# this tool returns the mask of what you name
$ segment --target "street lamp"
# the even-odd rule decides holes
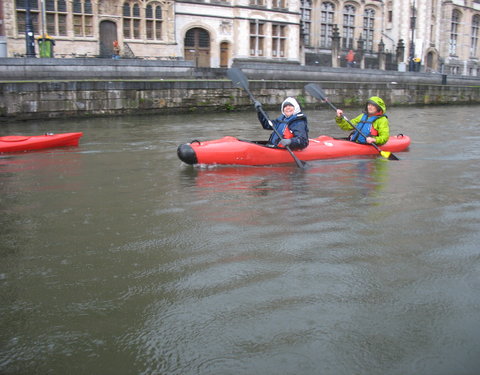
[[[26,0],[26,18],[25,22],[26,22],[25,28],[26,50],[26,56],[29,57],[36,57],[35,48],[34,30],[30,11],[30,0]]]
[[[410,21],[411,37],[409,55],[409,71],[414,71],[415,69],[414,62],[415,46],[414,39],[415,35],[416,19],[416,13],[415,0],[413,0],[413,2],[411,8],[411,16]]]

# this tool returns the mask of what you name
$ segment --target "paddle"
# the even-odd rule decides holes
[[[317,84],[310,83],[305,86],[305,90],[310,94],[316,98],[323,101],[327,102],[333,110],[337,111],[337,108],[330,102],[328,98],[323,91]],[[383,157],[390,160],[399,160],[395,155],[388,151],[383,151],[374,143],[370,143],[380,154]],[[356,130],[363,136],[366,138],[365,134],[361,132],[358,128],[349,121],[348,118],[343,115],[342,117]]]
[[[235,87],[243,88],[247,93],[252,101],[255,102],[255,99],[248,87],[249,85],[248,81],[246,77],[242,71],[237,68],[231,68],[227,70],[227,74],[228,78],[232,81]],[[275,127],[265,111],[260,106],[259,110],[268,122],[275,132],[280,139],[284,139]],[[304,168],[306,163],[297,158],[288,145],[284,148],[286,148],[293,158],[299,168]]]

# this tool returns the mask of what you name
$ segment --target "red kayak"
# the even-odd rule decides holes
[[[81,132],[74,133],[64,133],[58,134],[46,133],[45,135],[31,136],[21,136],[17,135],[0,137],[0,153],[9,152],[15,152],[36,150],[55,147],[78,146],[80,137],[84,134]]]
[[[189,143],[180,145],[177,150],[178,158],[188,164],[217,164],[240,165],[267,165],[289,163],[295,162],[291,155],[286,149],[266,146],[265,142],[247,141],[228,136],[217,140],[205,141],[193,141]],[[338,139],[323,135],[309,140],[309,146],[301,151],[292,151],[301,161],[350,157],[360,155],[374,155],[380,153],[373,146],[352,142],[345,139]],[[397,152],[404,151],[409,147],[411,141],[409,136],[404,135],[391,136],[387,143],[379,147],[381,151]]]

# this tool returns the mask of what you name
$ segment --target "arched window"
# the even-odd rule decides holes
[[[141,21],[140,16],[140,8],[137,2],[128,3],[130,2],[125,2],[123,6],[123,34],[125,39],[140,39],[140,25]]]
[[[365,44],[364,45],[366,50],[368,51],[372,51],[373,49],[374,31],[374,27],[375,11],[372,9],[366,9],[364,13],[363,21],[363,25],[362,40],[363,38]]]
[[[351,5],[347,5],[344,7],[343,18],[343,48],[348,49],[353,49],[354,34],[355,26],[355,7]]]
[[[201,28],[194,28],[187,31],[184,42],[185,47],[194,48],[192,47],[206,48],[210,48],[210,37],[208,31]]]
[[[74,35],[78,37],[93,36],[93,14],[92,9],[91,0],[73,0],[73,19]]]
[[[145,19],[146,17],[146,35],[147,39],[152,40],[162,40],[162,6],[158,3],[151,3],[147,5]]]
[[[470,58],[471,57],[477,57],[478,51],[478,40],[479,36],[480,20],[480,15],[474,15],[472,19],[471,40]]]
[[[321,6],[321,19],[320,42],[320,46],[326,48],[330,48],[332,43],[333,24],[334,16],[334,12],[335,8],[333,3],[328,2],[324,2]]]

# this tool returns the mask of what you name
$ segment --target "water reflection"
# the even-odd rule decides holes
[[[305,169],[300,169],[293,165],[279,166],[245,167],[241,166],[237,167],[220,166],[206,167],[184,167],[181,171],[183,180],[188,186],[193,182],[199,190],[218,192],[234,190],[247,190],[254,194],[267,195],[266,191],[275,190],[303,189],[307,190],[326,183],[334,185],[353,184],[361,190],[367,192],[382,184],[385,180],[388,166],[385,159],[374,157],[354,159],[348,161],[324,161],[310,162]],[[324,181],[324,176],[328,176],[328,181]]]
[[[272,200],[278,208],[282,207],[293,215],[304,215],[317,206],[320,211],[323,205],[361,205],[363,200],[381,192],[388,185],[389,175],[388,161],[381,158],[362,159],[322,162],[310,162],[308,168],[300,169],[293,165],[287,166],[255,167],[229,167],[197,168],[188,166],[182,169],[180,177],[184,186],[194,186],[193,194],[197,202],[209,202],[214,198],[216,204],[198,205],[194,211],[202,210],[198,215],[204,219],[236,221],[240,224],[249,224],[256,217],[262,217],[261,209],[271,211]],[[225,204],[219,208],[223,198]]]

